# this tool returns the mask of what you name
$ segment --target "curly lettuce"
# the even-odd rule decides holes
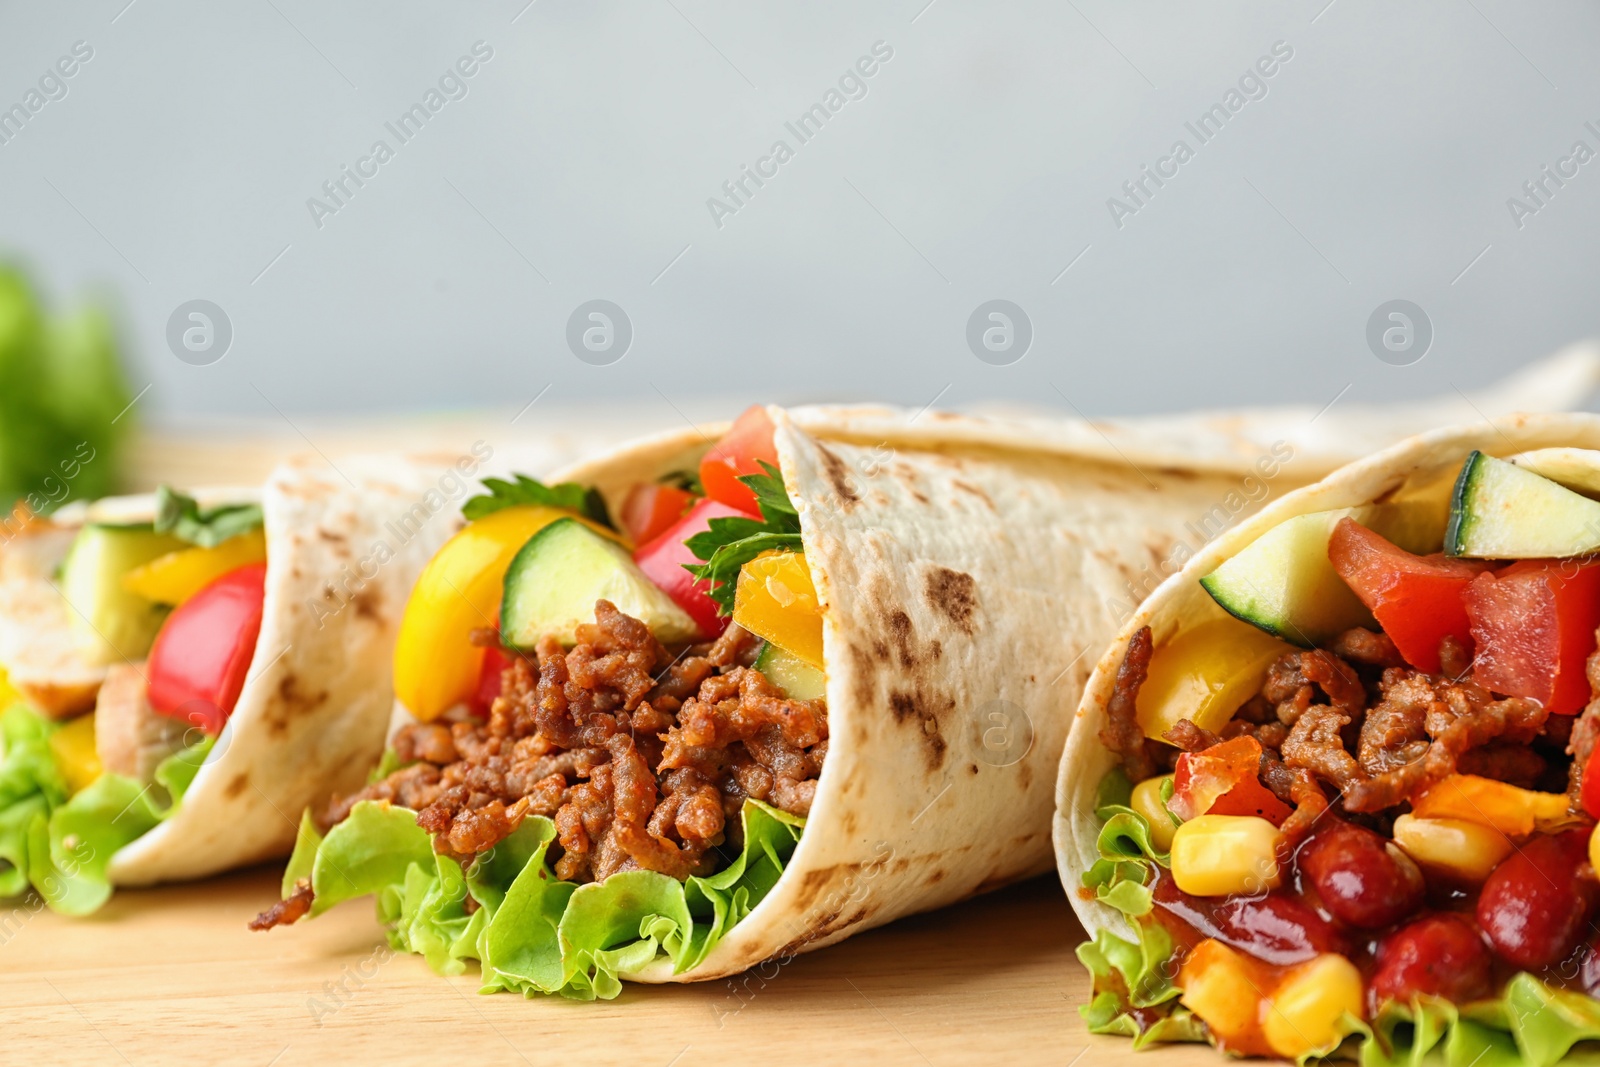
[[[0,762],[0,898],[20,896],[31,886],[55,912],[77,916],[92,913],[104,905],[113,893],[107,870],[115,853],[173,815],[214,743],[209,737],[168,757],[157,766],[152,783],[144,784],[128,776],[105,773],[71,797],[49,745],[57,724],[22,704],[14,704],[0,716],[0,736],[5,746]]]
[[[679,881],[653,871],[625,871],[598,883],[579,885],[557,879],[546,856],[556,830],[547,817],[527,817],[514,833],[466,867],[433,851],[431,837],[416,825],[414,811],[366,800],[323,836],[307,812],[281,887],[286,898],[305,879],[315,892],[310,917],[350,899],[372,895],[393,948],[421,955],[437,974],[461,974],[470,959],[480,965],[483,993],[552,994],[578,1000],[611,999],[621,992],[621,977],[666,956],[678,974],[700,963],[728,931],[755,907],[775,885],[804,828],[804,819],[748,799],[741,812],[745,845],[720,873]]]
[[[1150,887],[1157,866],[1169,866],[1169,857],[1153,844],[1148,819],[1128,806],[1131,786],[1121,772],[1114,771],[1101,782],[1094,812],[1103,825],[1097,840],[1098,859],[1080,879],[1098,901],[1124,914],[1138,936],[1132,942],[1102,928],[1076,952],[1093,977],[1093,999],[1079,1010],[1091,1032],[1131,1036],[1136,1050],[1157,1043],[1206,1041],[1205,1025],[1177,1000],[1182,991],[1173,983],[1175,943],[1160,923],[1148,920],[1153,904]],[[1600,1002],[1582,993],[1555,988],[1526,972],[1512,977],[1498,998],[1458,1005],[1434,996],[1385,1005],[1372,1023],[1351,1022],[1355,1032],[1339,1046],[1301,1057],[1301,1064],[1333,1054],[1354,1055],[1363,1067],[1420,1067],[1427,1062],[1448,1067],[1553,1067],[1584,1041],[1600,1041]]]

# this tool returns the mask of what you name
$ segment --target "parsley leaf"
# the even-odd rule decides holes
[[[666,474],[657,479],[658,484],[670,486],[684,490],[696,496],[706,495],[697,470],[678,470]]]
[[[469,520],[475,520],[508,507],[528,505],[547,506],[572,510],[605,527],[615,529],[602,496],[597,489],[569,482],[550,486],[518,473],[513,483],[493,477],[483,479],[483,484],[490,492],[469,498],[462,506],[462,515]]]
[[[260,527],[263,522],[263,512],[260,504],[237,504],[201,509],[194,498],[163,485],[157,489],[154,525],[155,532],[169,534],[200,547],[210,548]]]
[[[698,565],[685,564],[685,568],[698,579],[710,579],[709,595],[719,605],[719,614],[726,615],[732,612],[738,575],[743,565],[769,549],[801,551],[800,525],[796,509],[786,493],[779,470],[764,461],[759,461],[765,473],[743,476],[738,479],[753,491],[761,508],[762,518],[730,517],[710,519],[707,530],[688,538],[685,544],[696,557],[704,562]]]

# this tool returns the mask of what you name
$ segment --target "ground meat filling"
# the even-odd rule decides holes
[[[558,834],[551,853],[558,878],[577,882],[600,881],[622,870],[647,869],[681,879],[723,867],[741,847],[739,813],[747,796],[800,816],[808,814],[827,749],[827,717],[824,702],[790,700],[750,665],[759,641],[734,625],[718,641],[671,656],[643,623],[601,599],[596,606],[596,623],[580,626],[570,651],[549,637],[538,643],[535,659],[518,656],[506,670],[487,722],[473,719],[408,725],[398,732],[392,746],[405,767],[357,793],[330,803],[319,821],[326,827],[342,820],[361,799],[385,800],[417,810],[417,824],[434,836],[435,850],[465,862],[507,837],[531,814],[552,817]]]
[[[1451,773],[1470,773],[1532,788],[1546,777],[1551,765],[1535,745],[1564,747],[1574,756],[1570,787],[1577,796],[1580,768],[1600,740],[1600,699],[1573,722],[1551,717],[1538,702],[1520,698],[1499,699],[1466,677],[1471,661],[1457,642],[1447,637],[1441,647],[1442,673],[1433,676],[1405,666],[1387,635],[1357,628],[1338,635],[1329,648],[1290,653],[1272,664],[1261,689],[1218,734],[1181,719],[1163,738],[1181,752],[1199,752],[1223,740],[1248,734],[1262,744],[1260,781],[1295,810],[1282,829],[1291,842],[1303,837],[1332,802],[1348,813],[1377,813],[1406,802]],[[1126,736],[1137,689],[1148,669],[1150,640],[1148,628],[1136,634],[1115,685],[1101,739],[1121,757],[1124,770],[1136,782],[1154,773],[1149,752]],[[1600,694],[1599,652],[1588,663],[1590,679]]]

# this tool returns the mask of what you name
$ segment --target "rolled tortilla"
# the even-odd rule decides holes
[[[1118,440],[1111,460],[1056,438],[1022,447],[1013,427],[955,415],[917,416],[885,409],[770,409],[781,474],[799,515],[804,552],[822,609],[830,745],[804,832],[775,887],[697,963],[678,973],[666,954],[617,975],[642,982],[684,982],[716,978],[826,945],[900,917],[952,903],[1049,869],[1053,773],[1093,659],[1169,560],[1204,547],[1206,516],[1249,514],[1275,488],[1307,480],[1291,451],[1230,471],[1194,471],[1173,448],[1146,447],[1132,434]],[[615,512],[631,486],[693,467],[726,428],[724,423],[656,437],[556,473],[553,479],[599,488]],[[1195,439],[1191,446],[1221,449],[1220,443]]]
[[[1464,460],[1474,450],[1504,458],[1537,450],[1600,449],[1600,417],[1589,414],[1516,416],[1421,434],[1347,466],[1324,479],[1280,499],[1207,546],[1141,604],[1100,655],[1072,720],[1057,772],[1053,833],[1058,873],[1070,902],[1091,940],[1104,932],[1134,943],[1139,935],[1123,913],[1097,900],[1083,884],[1084,876],[1100,857],[1097,844],[1103,822],[1095,815],[1097,789],[1119,761],[1099,740],[1117,675],[1134,634],[1148,626],[1156,653],[1180,631],[1227,616],[1198,581],[1283,522],[1298,516],[1381,503],[1408,502],[1437,513],[1439,532],[1449,508],[1450,492]],[[1150,962],[1170,975],[1160,960]]]
[[[231,717],[175,810],[155,827],[114,853],[107,874],[114,885],[138,885],[201,877],[288,853],[295,837],[295,815],[308,804],[360,784],[381,753],[392,697],[389,666],[399,617],[418,570],[460,522],[456,511],[467,484],[455,457],[356,457],[341,459],[336,469],[317,456],[291,461],[276,469],[262,489],[202,491],[203,505],[259,500],[263,509],[268,558],[262,626],[243,689]],[[0,563],[0,661],[35,707],[60,676],[80,687],[78,710],[92,704],[108,669],[76,655],[66,613],[71,610],[51,580],[79,525],[86,521],[148,522],[154,515],[153,497],[112,498],[74,509],[39,527],[25,551],[8,545]],[[474,475],[480,472],[479,458],[464,457]],[[39,655],[40,647],[54,648],[54,659]]]

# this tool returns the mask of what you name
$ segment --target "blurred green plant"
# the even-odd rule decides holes
[[[112,324],[102,309],[89,307],[66,316],[49,317],[21,270],[0,265],[0,509],[8,511],[21,499],[36,513],[47,513],[68,499],[93,498],[108,493],[118,482],[121,447],[131,420],[119,417],[133,400],[120,362]]]

